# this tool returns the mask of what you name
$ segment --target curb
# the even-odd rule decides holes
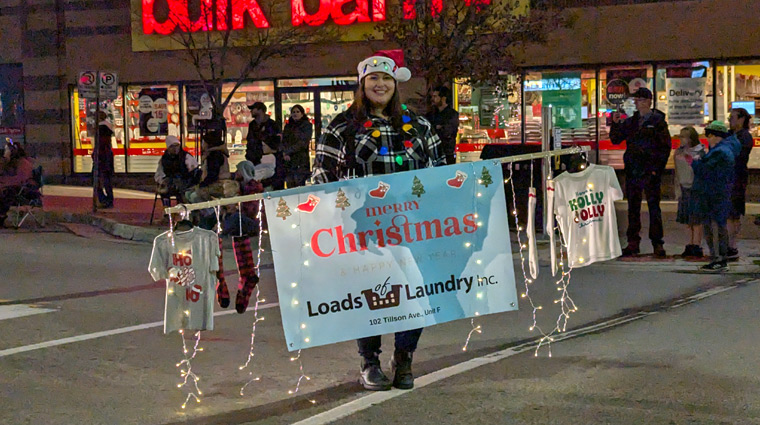
[[[94,226],[100,229],[106,233],[124,239],[139,242],[152,243],[156,236],[165,231],[162,229],[155,229],[123,224],[111,219],[95,216],[85,213],[75,213],[55,211],[43,211],[41,212],[35,212],[35,216],[46,224],[51,223],[67,223],[84,224]]]

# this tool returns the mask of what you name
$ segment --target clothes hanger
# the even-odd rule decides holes
[[[188,231],[193,229],[194,225],[189,219],[189,213],[186,206],[183,204],[181,204],[184,209],[184,211],[180,213],[181,217],[181,220],[177,222],[174,228],[174,231]]]

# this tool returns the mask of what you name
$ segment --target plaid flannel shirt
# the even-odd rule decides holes
[[[312,178],[315,185],[347,178],[386,174],[435,166],[446,165],[446,160],[441,148],[441,141],[432,129],[431,125],[425,118],[407,111],[408,123],[411,127],[408,131],[399,132],[393,128],[389,120],[374,116],[369,117],[372,126],[360,122],[357,130],[349,127],[356,126],[350,112],[346,111],[340,114],[324,129],[317,145]],[[354,130],[353,144],[354,152],[350,152],[350,134]],[[355,158],[355,166],[351,169],[351,157]]]

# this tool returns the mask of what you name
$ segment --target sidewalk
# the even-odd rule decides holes
[[[114,189],[114,207],[92,213],[91,187],[48,185],[43,188],[44,204],[42,217],[45,224],[66,223],[82,224],[96,227],[113,236],[138,242],[151,243],[156,236],[168,229],[168,224],[162,221],[163,215],[163,208],[160,201],[155,203],[154,219],[152,226],[150,222],[155,194],[136,190]],[[646,254],[652,252],[647,239],[648,223],[648,210],[645,201],[642,206],[642,255],[635,258],[620,259],[605,263],[603,267],[625,267],[632,270],[640,270],[655,267],[664,271],[694,271],[703,261],[686,261],[678,257],[688,240],[685,226],[675,222],[677,202],[664,200],[661,204],[665,234],[665,247],[669,255],[667,259],[658,259]],[[742,257],[738,262],[732,263],[731,271],[735,273],[745,273],[758,270],[755,261],[760,260],[760,226],[754,224],[754,216],[760,214],[760,203],[747,203],[747,215],[743,217],[739,246]],[[616,202],[616,211],[619,231],[622,236],[620,244],[625,245],[624,234],[627,227],[627,204],[624,200]],[[548,249],[546,245],[539,244],[541,259],[548,261]],[[28,219],[22,228],[36,230],[36,223]],[[519,259],[517,243],[513,243],[513,254]]]

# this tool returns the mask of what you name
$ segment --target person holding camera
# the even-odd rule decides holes
[[[660,205],[660,192],[662,175],[671,152],[671,139],[664,113],[652,107],[653,95],[649,89],[641,87],[632,95],[636,108],[634,115],[623,120],[619,111],[613,113],[610,134],[611,142],[616,145],[626,142],[626,150],[624,156],[626,197],[628,201],[628,223],[627,236],[628,244],[622,251],[623,256],[634,256],[640,253],[641,207],[643,193],[646,197],[649,213],[649,237],[652,242],[654,257],[665,258],[663,223]]]

